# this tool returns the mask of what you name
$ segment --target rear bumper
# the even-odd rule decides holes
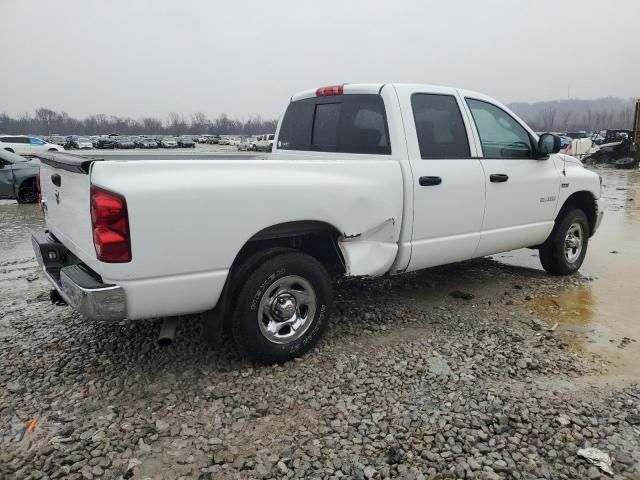
[[[112,321],[126,319],[126,301],[124,291],[120,286],[111,284],[104,284],[99,276],[82,263],[61,243],[54,236],[47,232],[37,232],[32,235],[32,243],[36,257],[46,276],[64,300],[79,313],[91,319]]]

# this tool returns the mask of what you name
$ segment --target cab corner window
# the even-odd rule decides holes
[[[455,97],[448,95],[415,93],[411,99],[413,112],[421,157],[425,159],[470,158],[470,149],[465,126]]]
[[[533,149],[529,135],[525,128],[506,112],[493,104],[475,99],[467,98],[466,101],[472,114],[480,139],[484,158],[501,158],[524,159],[533,157]]]

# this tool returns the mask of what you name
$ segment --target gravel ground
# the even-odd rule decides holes
[[[213,352],[200,339],[201,322],[196,318],[183,319],[174,345],[163,349],[155,345],[160,323],[154,321],[107,324],[83,319],[66,307],[50,305],[47,286],[31,258],[1,261],[0,267],[0,478],[202,479],[263,478],[396,478],[555,479],[640,478],[640,387],[632,382],[606,382],[606,362],[571,348],[572,339],[562,328],[550,333],[527,305],[534,299],[589,282],[585,277],[552,278],[537,270],[511,267],[486,258],[390,279],[339,281],[334,319],[321,343],[302,359],[280,366],[255,367],[228,348]],[[612,456],[613,478],[577,455],[578,448],[598,447]]]

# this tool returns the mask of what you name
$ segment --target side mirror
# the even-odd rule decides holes
[[[543,133],[539,138],[537,151],[538,155],[538,158],[546,158],[548,155],[559,152],[561,148],[561,140],[559,136],[549,133]]]

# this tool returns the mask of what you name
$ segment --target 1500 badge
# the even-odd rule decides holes
[[[549,196],[545,197],[541,197],[540,200],[541,203],[548,202],[552,202],[556,200],[556,196]]]

